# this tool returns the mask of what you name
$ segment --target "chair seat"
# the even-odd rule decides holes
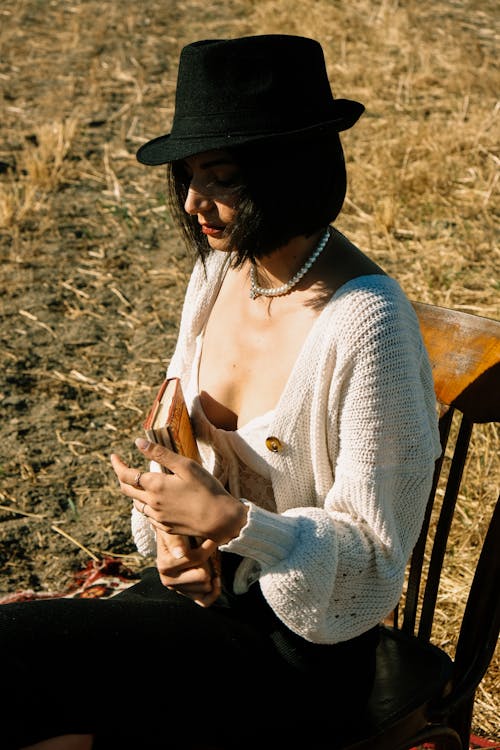
[[[406,729],[402,737],[417,732],[426,725],[425,717],[433,700],[443,695],[451,678],[453,666],[451,658],[444,652],[433,645],[386,626],[381,626],[380,644],[377,648],[377,662],[374,688],[366,710],[359,718],[342,747],[349,750],[361,750],[365,747],[374,750],[387,748],[390,737],[397,743],[403,724]]]

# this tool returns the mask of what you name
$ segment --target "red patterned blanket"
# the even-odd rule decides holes
[[[76,574],[74,582],[65,590],[56,592],[52,591],[34,591],[29,589],[16,592],[0,598],[0,603],[19,602],[40,599],[63,598],[90,598],[109,597],[130,586],[138,580],[138,576],[115,558],[106,557],[98,561],[91,560],[84,569]]]

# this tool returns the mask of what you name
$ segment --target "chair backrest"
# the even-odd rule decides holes
[[[405,592],[402,602],[403,618],[401,630],[430,641],[444,559],[454,513],[475,423],[500,422],[500,321],[415,301],[414,305],[431,362],[438,405],[440,433],[443,452],[437,463],[423,528],[411,559]],[[454,657],[455,685],[463,679],[465,691],[473,692],[490,663],[498,636],[500,621],[500,501],[497,500],[468,596]],[[395,626],[399,616],[396,611]]]

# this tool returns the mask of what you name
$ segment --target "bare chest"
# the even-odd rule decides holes
[[[246,305],[240,306],[215,305],[206,328],[200,363],[199,378],[200,396],[205,413],[213,423],[226,429],[234,429],[275,408],[283,391],[316,317],[308,308],[288,305],[271,305],[271,312],[264,305],[258,310],[248,310]]]

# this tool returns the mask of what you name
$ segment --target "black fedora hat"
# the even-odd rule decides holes
[[[335,99],[330,88],[322,47],[317,41],[302,36],[271,34],[230,39],[197,41],[182,48],[179,62],[174,117],[171,132],[148,141],[138,149],[137,158],[141,163],[153,166],[163,164],[209,150],[233,147],[256,141],[263,141],[330,129],[338,132],[351,128],[365,110],[361,103],[347,99]]]

